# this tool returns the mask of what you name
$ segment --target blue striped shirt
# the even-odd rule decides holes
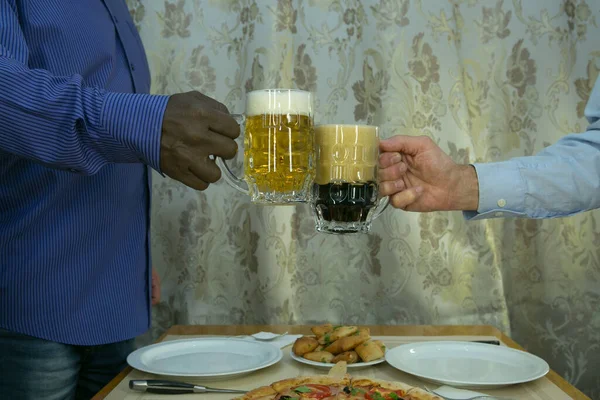
[[[150,322],[150,260],[149,237],[150,179],[149,166],[159,170],[160,133],[167,96],[149,96],[150,76],[142,45],[124,0],[0,0],[0,328],[63,343],[83,345],[103,344],[131,338],[147,330]]]

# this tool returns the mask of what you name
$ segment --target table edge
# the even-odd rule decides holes
[[[497,328],[489,325],[365,325],[370,329],[373,336],[441,336],[464,335],[484,335],[495,336],[508,346],[523,351],[527,351]],[[204,334],[233,335],[249,334],[261,331],[300,333],[310,333],[310,325],[175,325],[170,328],[157,339],[156,343],[163,341],[169,335],[200,335]],[[577,400],[592,400],[551,369],[546,377],[568,395]],[[129,365],[96,394],[91,400],[104,400],[133,369]]]

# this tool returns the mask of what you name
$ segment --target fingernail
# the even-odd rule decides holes
[[[394,155],[391,159],[391,162],[395,164],[401,162],[402,160],[402,158],[400,154],[398,154]]]
[[[404,186],[404,184],[402,180],[399,180],[394,182],[394,186],[399,189],[402,189]]]
[[[418,185],[415,189],[415,190],[417,194],[421,194],[423,191],[423,187],[419,186]]]

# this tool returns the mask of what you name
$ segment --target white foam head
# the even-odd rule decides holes
[[[246,99],[246,116],[250,116],[268,114],[288,114],[313,116],[313,99],[310,92],[290,89],[267,89],[249,92]]]

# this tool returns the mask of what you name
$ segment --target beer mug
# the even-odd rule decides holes
[[[233,187],[250,196],[253,203],[264,204],[287,204],[307,202],[310,198],[311,188],[315,173],[313,100],[311,92],[288,89],[266,89],[247,92],[245,113],[234,115],[242,129],[244,153],[244,174],[241,179],[233,173],[225,160],[217,159],[218,164],[222,167],[224,179]]]
[[[333,124],[315,126],[316,173],[311,204],[315,217],[317,231],[328,233],[368,233],[374,220],[385,210],[389,201],[388,197],[380,198],[378,180],[379,138],[379,130],[378,126]]]

